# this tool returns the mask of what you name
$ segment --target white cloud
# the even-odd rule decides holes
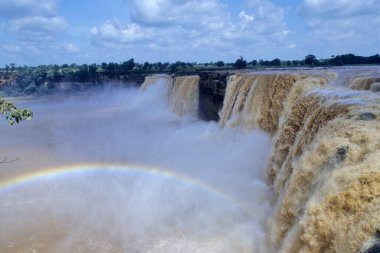
[[[249,0],[249,6],[251,9],[251,11],[255,17],[255,21],[257,32],[263,34],[278,33],[286,30],[286,26],[284,18],[285,18],[285,10],[275,5],[269,1],[265,0]]]
[[[57,1],[55,0],[0,0],[0,16],[11,18],[15,18],[29,16],[50,16],[54,15],[56,9]]]
[[[307,37],[309,42],[318,45],[323,45],[324,48],[330,48],[331,53],[337,54],[350,52],[359,54],[366,51],[378,52],[378,40],[380,33],[380,1],[370,0],[338,0],[334,1],[322,0],[304,0],[298,10],[300,15],[305,18],[310,32]],[[326,50],[321,47],[321,51]]]
[[[4,50],[9,53],[22,55],[25,54],[29,55],[33,55],[41,53],[41,49],[34,43],[23,42],[19,42],[19,43],[8,44],[4,44],[3,47]]]
[[[128,0],[130,13],[133,22],[123,26],[119,25],[114,22],[107,21],[101,25],[92,28],[91,33],[93,40],[96,45],[101,45],[110,47],[114,49],[118,48],[121,49],[128,45],[139,42],[139,46],[154,50],[166,48],[170,50],[182,50],[200,45],[199,40],[209,41],[208,37],[216,38],[221,37],[221,33],[229,24],[231,17],[225,6],[217,0],[208,0],[210,1],[198,0],[187,1],[181,0]]]
[[[212,54],[218,57],[218,53],[243,55],[242,51],[255,49],[259,47],[273,47],[291,43],[286,41],[289,32],[284,21],[285,11],[281,8],[276,6],[267,0],[249,0],[245,9],[234,15],[225,4],[218,0],[127,0],[132,22],[124,26],[108,21],[98,26],[92,28],[91,33],[94,44],[114,49],[124,49],[128,46],[133,46],[135,51],[140,50],[146,53],[159,50],[163,53],[166,49],[167,53],[178,53],[178,60],[182,55]]]
[[[293,43],[292,44],[288,44],[286,47],[290,49],[293,49],[297,47],[297,45]]]
[[[35,36],[44,36],[62,32],[68,28],[68,24],[64,18],[60,16],[46,17],[33,16],[31,17],[27,17],[16,19],[10,21],[10,28],[12,32],[18,33]]]
[[[255,20],[253,19],[255,19],[253,15],[249,15],[245,13],[247,12],[244,11],[241,11],[238,15],[238,16],[244,24],[247,24],[253,21]]]
[[[68,43],[61,45],[59,48],[63,50],[64,52],[72,54],[76,54],[80,52],[80,50],[75,44],[71,43]]]
[[[173,25],[192,26],[200,25],[203,21],[212,22],[218,21],[223,23],[223,17],[228,19],[228,13],[225,5],[221,4],[218,0],[192,0],[188,1],[184,0],[127,0],[130,7],[130,13],[133,21],[140,24],[145,24],[151,26]]]
[[[90,30],[93,37],[99,40],[118,43],[122,44],[126,44],[133,43],[141,41],[150,37],[150,33],[149,29],[143,29],[138,25],[134,23],[130,24],[123,28],[114,22],[108,21],[98,27],[94,27]]]
[[[78,49],[68,44],[62,47],[56,42],[57,38],[62,36],[69,28],[68,22],[66,21],[65,17],[58,15],[57,10],[58,0],[0,0],[0,17],[5,18],[4,27],[7,27],[2,30],[9,34],[9,40],[13,39],[14,42],[4,45],[3,48],[8,54],[13,56],[17,55],[21,57],[24,55],[27,56],[34,56],[43,54],[52,55],[56,54],[56,51],[63,49],[67,52],[74,52]]]
[[[5,44],[4,46],[3,44],[3,49],[8,52],[13,53],[19,53],[23,50],[22,49],[19,45],[13,44]]]
[[[373,15],[378,15],[380,12],[380,1],[376,0],[337,0],[333,1],[327,0],[304,0],[300,8],[300,14],[310,17],[327,17],[331,19],[338,18],[347,17],[351,18],[355,16],[366,15],[364,16]]]
[[[171,9],[171,1],[159,0],[126,0],[130,5],[130,9],[131,15],[133,20],[140,23],[145,23],[158,24],[165,23],[173,19],[172,14],[168,13]]]

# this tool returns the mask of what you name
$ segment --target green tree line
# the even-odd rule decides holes
[[[150,74],[159,73],[175,74],[182,73],[196,73],[201,71],[205,71],[237,69],[242,69],[246,68],[250,69],[272,67],[286,67],[335,66],[365,64],[380,64],[380,57],[378,54],[371,56],[357,56],[353,54],[332,56],[327,59],[318,59],[313,55],[307,55],[304,59],[298,60],[282,60],[278,58],[271,60],[254,60],[248,61],[242,57],[238,58],[235,62],[227,63],[220,61],[206,63],[186,62],[179,61],[172,63],[166,62],[164,63],[160,62],[152,63],[146,62],[142,64],[137,62],[132,58],[126,61],[117,63],[115,62],[96,64],[97,63],[79,65],[74,63],[70,64],[56,65],[42,65],[33,67],[27,66],[17,66],[13,64],[6,65],[4,68],[0,68],[0,90],[3,94],[16,96],[19,95],[45,94],[50,92],[54,87],[53,83],[62,81],[73,82],[97,82],[111,79],[126,80],[132,75]]]

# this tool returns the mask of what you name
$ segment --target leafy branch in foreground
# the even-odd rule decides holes
[[[0,114],[4,115],[11,125],[18,123],[23,120],[28,120],[32,119],[33,115],[33,112],[29,109],[18,108],[12,103],[4,100],[4,98],[0,96]]]

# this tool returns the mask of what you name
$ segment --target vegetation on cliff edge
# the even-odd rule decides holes
[[[43,65],[33,67],[25,66],[17,66],[13,64],[6,65],[4,68],[0,68],[0,92],[6,95],[18,96],[19,95],[31,95],[46,94],[52,91],[54,87],[53,83],[60,82],[102,82],[106,80],[116,80],[129,81],[134,76],[158,73],[177,74],[197,73],[203,71],[209,71],[241,69],[254,69],[272,67],[299,67],[356,65],[363,64],[380,64],[380,57],[378,54],[367,57],[349,54],[339,55],[326,59],[318,59],[313,55],[307,55],[303,60],[282,60],[278,58],[271,60],[256,60],[248,61],[242,57],[238,58],[234,63],[226,63],[221,61],[206,63],[186,62],[164,63],[160,62],[152,63],[146,62],[142,64],[135,62],[133,58],[123,62],[118,63],[84,64]]]

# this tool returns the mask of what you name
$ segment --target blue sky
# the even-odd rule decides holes
[[[352,53],[362,55],[372,55],[380,52],[380,0],[205,0],[0,0],[0,66],[11,63],[30,65],[49,64],[119,62],[133,58],[138,62],[178,61],[205,62],[220,60],[231,62],[242,56],[248,60],[257,59],[272,59],[276,57],[283,59],[300,59],[309,54],[314,54],[320,59],[335,54]]]

